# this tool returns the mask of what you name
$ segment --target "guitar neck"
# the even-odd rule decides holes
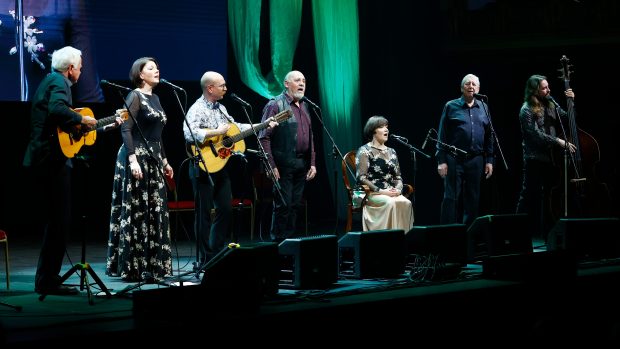
[[[95,129],[97,129],[103,126],[113,123],[116,119],[117,116],[115,115],[107,117],[97,120],[95,127]]]
[[[241,132],[238,134],[231,137],[229,138],[234,142],[238,142],[238,141],[243,139],[250,135],[255,131],[259,131],[264,129],[268,127],[269,125],[269,121],[267,121],[255,126],[250,128],[246,130]]]

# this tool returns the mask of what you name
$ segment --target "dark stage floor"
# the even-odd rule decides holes
[[[490,263],[425,267],[409,264],[402,276],[386,279],[360,279],[340,277],[336,283],[323,289],[297,289],[285,287],[255,303],[245,297],[246,293],[230,295],[203,290],[199,284],[204,275],[192,273],[195,247],[191,242],[179,242],[174,250],[176,274],[185,276],[148,284],[127,283],[104,275],[106,242],[90,243],[86,248],[86,260],[113,296],[107,297],[90,277],[92,297],[84,289],[76,296],[47,296],[42,302],[34,291],[34,275],[39,246],[36,241],[23,241],[15,238],[10,240],[10,290],[6,290],[4,271],[0,277],[0,302],[11,306],[0,305],[0,322],[3,336],[0,347],[18,347],[46,343],[74,345],[155,344],[207,344],[224,340],[231,343],[266,344],[276,347],[310,344],[362,344],[377,340],[386,345],[408,342],[460,343],[467,345],[506,345],[521,341],[532,344],[536,341],[565,342],[586,340],[592,343],[618,343],[620,328],[618,289],[620,266],[617,259],[580,261],[574,274],[561,257],[549,255],[541,241],[533,240],[535,258],[506,257]],[[72,243],[69,248],[63,273],[80,260],[81,243]],[[80,286],[80,272],[71,276],[66,283]],[[184,281],[183,288],[176,284],[180,279]],[[19,311],[9,306],[21,307]]]

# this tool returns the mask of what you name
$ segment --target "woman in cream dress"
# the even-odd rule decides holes
[[[369,197],[363,209],[363,230],[401,229],[407,232],[412,228],[414,220],[412,207],[412,203],[402,195],[403,184],[397,155],[394,149],[388,147],[384,144],[388,140],[389,132],[387,119],[381,116],[371,116],[364,127],[364,135],[369,141],[358,149],[356,156],[356,164],[358,184],[367,185],[370,189]]]

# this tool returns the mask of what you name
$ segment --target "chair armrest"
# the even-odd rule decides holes
[[[408,198],[413,194],[414,190],[413,186],[409,184],[403,184],[402,195]]]

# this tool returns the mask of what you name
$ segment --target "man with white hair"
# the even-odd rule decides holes
[[[312,180],[316,175],[314,143],[308,102],[303,99],[306,87],[306,80],[304,75],[299,71],[294,70],[287,73],[284,79],[284,92],[270,100],[263,109],[263,121],[286,110],[291,111],[293,116],[284,122],[276,129],[263,130],[259,135],[260,141],[267,154],[269,164],[272,168],[275,178],[279,183],[282,195],[274,194],[272,221],[270,236],[272,241],[280,242],[295,235],[297,214],[302,204],[302,198],[306,181]]]
[[[30,127],[30,139],[24,157],[23,164],[29,171],[32,176],[32,183],[37,187],[32,192],[38,196],[31,201],[38,201],[43,198],[45,222],[42,244],[35,279],[35,291],[40,294],[64,295],[77,293],[77,288],[61,285],[60,273],[65,252],[67,234],[70,230],[71,218],[71,159],[63,155],[57,136],[57,128],[67,130],[78,125],[87,130],[95,128],[97,123],[93,117],[82,115],[72,109],[72,97],[71,86],[80,79],[82,64],[81,51],[70,46],[66,46],[54,52],[52,56],[52,72],[44,78],[34,94],[32,101]],[[117,124],[123,122],[117,116]]]
[[[443,178],[444,186],[444,193],[442,202],[440,224],[447,224],[460,223],[469,225],[478,217],[480,189],[480,183],[483,176],[487,179],[491,177],[493,170],[493,142],[491,130],[491,125],[486,113],[488,107],[485,102],[476,98],[480,88],[480,82],[477,76],[468,73],[461,82],[462,97],[446,102],[440,121],[436,154],[438,165],[438,174]],[[455,148],[465,152],[456,151]]]

